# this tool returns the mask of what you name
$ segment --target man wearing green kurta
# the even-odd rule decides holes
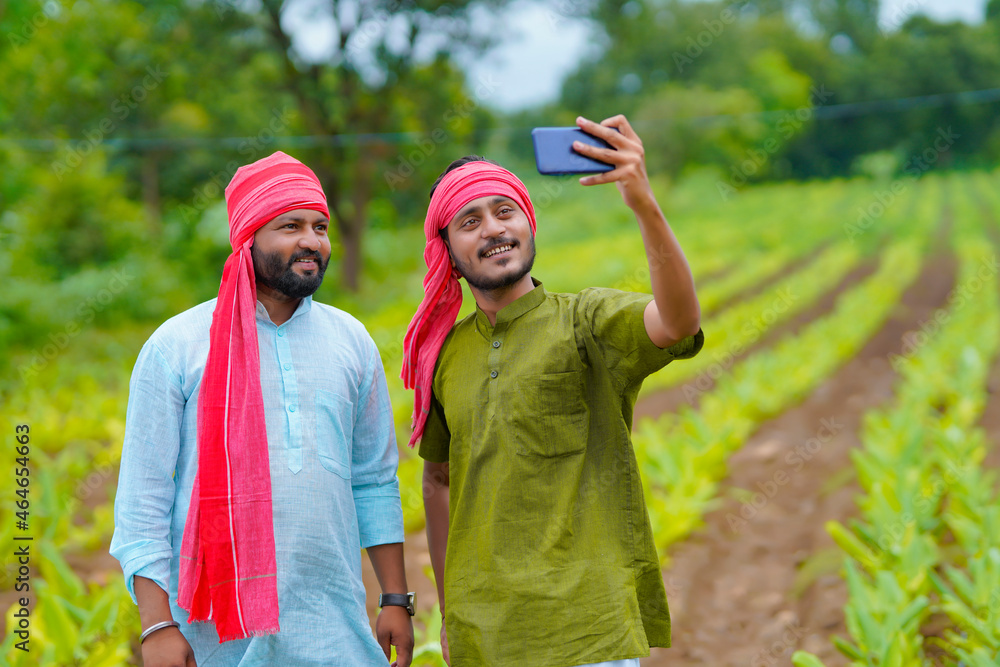
[[[583,665],[636,666],[651,646],[670,646],[669,611],[630,437],[633,408],[642,379],[671,361],[695,356],[703,344],[698,303],[687,261],[650,189],[640,140],[623,116],[598,124],[579,118],[580,128],[607,141],[613,149],[574,146],[578,152],[614,165],[613,171],[580,179],[583,185],[615,182],[636,217],[647,250],[653,297],[594,287],[577,294],[551,294],[530,273],[534,257],[534,212],[525,187],[513,174],[488,161],[467,157],[452,163],[435,185],[425,226],[428,240],[426,296],[407,332],[403,378],[417,392],[413,441],[425,460],[424,489],[428,539],[444,620],[442,644],[452,667],[485,666],[573,667]],[[477,302],[477,311],[453,326],[461,298],[456,277],[465,277]]]

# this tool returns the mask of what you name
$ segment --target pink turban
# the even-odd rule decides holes
[[[404,356],[401,376],[407,389],[415,389],[415,402],[412,433],[409,444],[412,448],[422,437],[431,401],[431,387],[436,362],[443,343],[455,321],[462,302],[462,291],[457,279],[458,275],[452,268],[449,252],[439,233],[466,204],[475,199],[487,196],[503,196],[512,199],[527,214],[533,235],[536,228],[535,214],[527,189],[515,175],[503,168],[488,162],[478,161],[467,163],[447,173],[434,191],[425,220],[426,243],[424,257],[428,270],[423,282],[425,295],[407,330],[404,340]]]
[[[261,387],[256,318],[256,287],[251,252],[255,232],[275,217],[296,209],[311,209],[329,216],[325,195],[315,174],[306,166],[280,151],[238,170],[225,190],[233,252],[226,261],[210,330],[210,347],[201,382],[198,409],[198,467],[182,542],[178,604],[190,612],[189,622],[213,620],[221,642],[272,633],[279,631],[275,549],[273,529],[268,449]]]

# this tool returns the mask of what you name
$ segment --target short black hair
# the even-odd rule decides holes
[[[474,162],[485,162],[502,167],[499,163],[495,161],[482,156],[474,155],[468,155],[455,160],[447,166],[445,170],[440,174],[430,189],[429,198],[432,198],[435,191],[445,176],[450,172],[466,164]]]

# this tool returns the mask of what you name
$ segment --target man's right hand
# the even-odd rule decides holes
[[[196,661],[191,647],[178,628],[168,627],[150,634],[142,644],[142,656],[145,667],[196,667]]]

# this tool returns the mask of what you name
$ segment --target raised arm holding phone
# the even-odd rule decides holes
[[[451,667],[492,666],[574,667],[581,665],[635,666],[652,646],[670,646],[669,610],[630,438],[633,407],[643,378],[674,360],[692,357],[703,347],[699,307],[688,263],[653,194],[646,171],[642,143],[623,115],[597,123],[579,118],[578,127],[608,146],[573,145],[578,154],[612,165],[611,170],[579,179],[586,186],[615,182],[626,204],[634,213],[645,245],[653,296],[592,287],[578,294],[549,293],[530,275],[535,255],[535,213],[526,188],[514,174],[483,158],[471,156],[452,162],[434,185],[425,222],[426,293],[407,331],[402,377],[416,391],[412,442],[425,460],[424,489],[428,539],[444,620],[441,640]],[[476,301],[476,312],[455,323],[462,298],[458,278],[465,278]]]

